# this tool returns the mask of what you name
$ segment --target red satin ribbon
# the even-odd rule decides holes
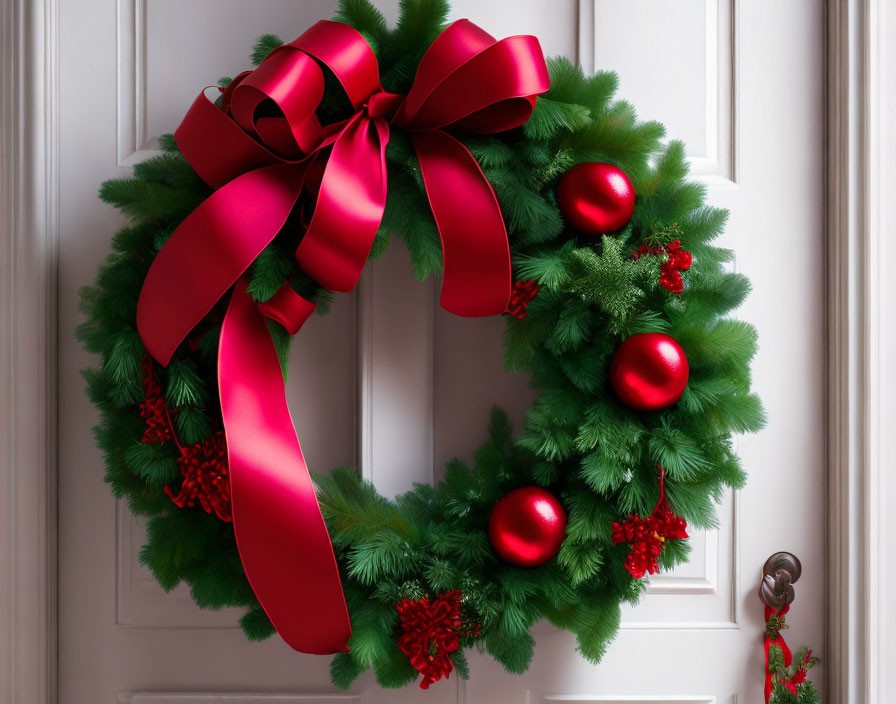
[[[264,596],[264,604],[287,644],[301,652],[321,654],[344,651],[351,631],[335,558],[315,493],[290,416],[277,355],[264,319],[246,290],[248,280],[244,276],[235,287],[221,331],[218,356],[218,372],[221,407],[227,441],[234,529],[245,571],[255,593]],[[293,292],[287,285],[282,292]]]
[[[293,334],[314,308],[287,286],[257,311],[252,305],[241,276],[281,229],[304,191],[316,197],[314,210],[295,255],[301,267],[327,289],[346,292],[356,286],[384,212],[387,186],[385,151],[391,124],[409,132],[419,159],[426,191],[442,240],[444,263],[441,306],[459,315],[480,316],[503,313],[512,287],[507,233],[494,191],[466,146],[443,129],[490,134],[520,126],[530,117],[537,95],[549,89],[548,74],[537,38],[521,35],[499,41],[463,19],[446,28],[424,55],[407,97],[382,91],[375,54],[360,34],[345,23],[320,21],[296,40],[273,51],[256,70],[239,75],[224,92],[220,109],[201,92],[174,134],[179,148],[202,179],[216,190],[177,229],[156,257],[144,282],[137,308],[137,327],[148,351],[165,366],[181,342],[238,280],[222,329],[219,357],[219,390],[228,445],[235,532],[247,576],[268,616],[286,642],[305,653],[343,652],[351,631],[331,546],[284,399],[279,367],[262,315],[278,320]],[[325,89],[321,62],[337,77],[357,113],[342,123],[323,126],[315,115]]]
[[[774,678],[775,674],[769,671],[769,657],[771,646],[776,645],[781,648],[783,655],[785,666],[788,667],[792,664],[792,653],[790,649],[779,632],[776,638],[772,639],[767,632],[764,639],[765,667],[765,679],[764,694],[766,704],[769,702],[773,689]],[[780,611],[767,605],[765,607],[765,618],[766,624],[774,616],[783,618],[789,610],[789,605],[785,605]]]

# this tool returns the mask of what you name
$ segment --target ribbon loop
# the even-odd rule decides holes
[[[324,78],[320,68],[312,58],[301,51],[291,49],[274,52],[233,90],[231,109],[232,117],[245,131],[272,147],[285,158],[296,159],[313,150],[322,137],[322,129],[315,112],[324,93]],[[262,111],[266,100],[280,112],[266,117]]]
[[[318,22],[286,47],[294,47],[307,53],[323,63],[333,72],[345,91],[353,107],[357,110],[368,97],[377,92],[382,91],[377,60],[373,51],[362,35],[349,25],[339,22],[323,20]],[[284,46],[274,52],[284,50]]]
[[[202,180],[212,188],[220,188],[236,177],[256,169],[282,162],[279,158],[244,132],[229,116],[210,101],[204,90],[194,101],[174,135],[181,152]],[[228,149],[221,149],[221,144],[228,144]]]
[[[461,20],[452,24],[440,35],[422,58],[414,84],[396,118],[396,124],[413,130],[440,129],[449,126],[459,127],[462,120],[470,121],[462,130],[483,133],[504,131],[523,124],[530,116],[537,95],[549,88],[549,78],[538,40],[531,36],[517,36],[498,41],[469,21]],[[484,113],[486,118],[473,119],[480,113]]]

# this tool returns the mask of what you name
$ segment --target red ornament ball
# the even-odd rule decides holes
[[[658,410],[671,405],[678,401],[687,386],[689,371],[689,365],[684,351],[675,339],[662,333],[645,333],[635,335],[625,340],[615,353],[611,363],[610,380],[620,400],[627,405],[638,410]]]
[[[598,236],[618,230],[628,223],[634,211],[635,191],[626,173],[612,164],[597,162],[585,162],[577,165],[568,170],[559,181],[556,192],[558,203],[565,220],[576,230],[588,236]]]
[[[489,538],[494,549],[504,560],[521,566],[532,567],[542,564],[558,553],[566,533],[567,517],[558,499],[548,491],[536,486],[528,486],[511,491],[497,502],[492,512],[489,523]]]

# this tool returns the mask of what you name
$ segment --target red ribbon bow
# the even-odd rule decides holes
[[[295,255],[301,267],[328,290],[349,291],[356,285],[383,215],[387,189],[385,152],[391,125],[408,131],[418,156],[425,187],[443,244],[442,307],[465,317],[499,314],[507,307],[511,277],[507,234],[495,194],[470,152],[444,129],[483,134],[503,131],[523,124],[532,113],[536,96],[549,88],[548,74],[537,38],[519,35],[499,41],[463,19],[447,27],[423,56],[410,91],[405,97],[383,91],[374,52],[358,32],[346,24],[321,20],[296,40],[273,51],[256,70],[238,76],[225,91],[220,109],[201,92],[174,135],[180,150],[214,193],[183,221],[156,257],[143,285],[137,309],[138,330],[150,354],[165,366],[188,333],[236,283],[221,331],[218,365],[219,392],[228,448],[234,528],[246,575],[274,626],[289,645],[304,653],[344,652],[351,631],[335,558],[287,407],[278,360],[263,317],[279,321],[294,335],[315,307],[286,284],[268,303],[255,307],[247,291],[246,269],[285,224],[303,191],[316,193],[316,205]],[[324,76],[318,61],[328,67],[340,82],[356,112],[349,120],[322,126],[315,112],[324,94]]]

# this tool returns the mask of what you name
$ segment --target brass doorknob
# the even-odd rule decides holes
[[[795,592],[792,585],[798,580],[801,574],[801,563],[796,556],[788,552],[778,552],[769,557],[763,568],[763,574],[759,589],[759,595],[762,602],[771,607],[778,610],[791,603],[795,597]]]

